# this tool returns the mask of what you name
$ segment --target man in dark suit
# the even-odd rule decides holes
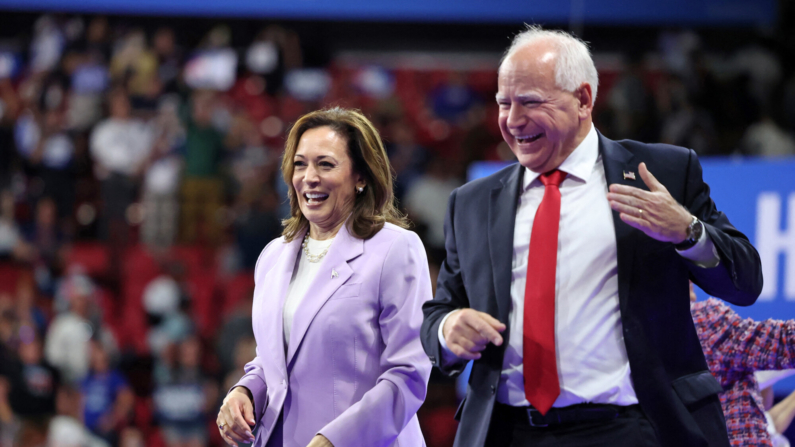
[[[729,446],[718,394],[722,390],[708,370],[690,314],[688,278],[712,295],[739,305],[752,305],[763,287],[759,254],[711,200],[694,151],[667,145],[611,140],[596,132],[591,117],[599,79],[586,44],[568,34],[532,27],[515,38],[500,66],[497,98],[502,135],[520,162],[462,187],[451,193],[445,226],[447,258],[440,271],[435,299],[424,304],[423,344],[433,364],[449,375],[459,372],[468,360],[474,360],[466,397],[457,412],[460,422],[455,445],[479,447],[560,446]]]

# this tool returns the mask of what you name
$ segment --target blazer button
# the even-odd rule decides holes
[[[494,394],[495,394],[496,390],[496,386],[492,385],[491,386],[491,393]]]

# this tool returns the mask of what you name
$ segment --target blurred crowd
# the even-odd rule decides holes
[[[233,44],[235,29],[221,24],[211,27],[198,42],[183,42],[173,27],[145,28],[145,19],[41,15],[27,33],[0,40],[0,446],[221,446],[213,419],[222,398],[241,375],[255,348],[250,322],[252,270],[261,249],[281,232],[280,221],[289,209],[279,168],[284,132],[300,114],[331,104],[362,109],[379,127],[396,173],[396,197],[423,239],[434,276],[444,256],[443,220],[449,193],[466,180],[467,169],[477,160],[511,161],[512,155],[499,134],[495,101],[497,60],[445,68],[443,59],[430,68],[345,61],[329,56],[326,65],[305,64],[301,35],[277,24],[265,26],[244,44]],[[595,114],[596,127],[609,137],[665,142],[690,147],[702,155],[795,156],[795,70],[783,63],[784,55],[763,38],[730,52],[714,51],[693,31],[665,31],[649,49],[616,54],[595,54],[601,81]],[[454,432],[455,386],[436,376],[420,416],[429,447],[451,445]]]

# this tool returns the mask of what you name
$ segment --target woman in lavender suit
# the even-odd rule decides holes
[[[285,221],[283,236],[264,247],[255,269],[253,327],[257,343],[256,357],[245,368],[245,375],[225,398],[216,422],[226,443],[253,442],[253,446],[318,447],[417,447],[425,445],[416,414],[425,397],[431,366],[418,338],[422,319],[421,305],[433,297],[424,247],[416,235],[405,229],[406,221],[394,206],[391,171],[383,145],[373,125],[357,111],[336,108],[309,113],[296,121],[286,141],[282,170],[290,189],[291,217]]]

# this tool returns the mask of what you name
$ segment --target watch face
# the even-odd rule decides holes
[[[693,227],[693,230],[690,239],[695,242],[699,240],[700,239],[702,235],[704,230],[703,224],[699,219]]]

